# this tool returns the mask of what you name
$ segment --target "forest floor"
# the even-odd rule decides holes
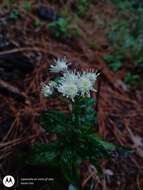
[[[72,67],[81,70],[95,69],[101,72],[97,86],[97,100],[98,122],[98,131],[101,136],[108,141],[135,150],[132,154],[127,156],[120,154],[113,157],[110,161],[102,163],[104,167],[113,171],[114,175],[110,180],[107,180],[104,189],[119,190],[143,190],[143,85],[142,81],[143,73],[141,69],[143,69],[143,65],[136,66],[132,65],[134,61],[130,55],[123,58],[124,63],[120,66],[120,59],[116,70],[116,64],[109,65],[107,55],[111,55],[114,51],[115,45],[106,37],[109,31],[114,20],[119,20],[123,17],[127,21],[133,14],[129,13],[120,14],[116,6],[111,3],[105,3],[105,1],[100,1],[89,6],[88,10],[85,10],[86,14],[81,13],[77,7],[74,0],[68,1],[44,1],[39,2],[32,0],[27,4],[22,1],[16,1],[16,3],[8,4],[3,1],[0,6],[0,137],[1,141],[0,146],[1,171],[8,171],[9,169],[5,163],[5,159],[18,147],[24,144],[33,143],[36,139],[40,137],[43,131],[37,121],[37,119],[41,112],[49,107],[54,107],[61,106],[55,99],[50,101],[41,97],[41,82],[46,82],[50,77],[48,70],[49,65],[52,63],[54,58],[65,57],[75,66]],[[67,27],[65,23],[59,28],[52,31],[48,28],[48,24],[56,21],[59,13],[65,19],[69,18],[71,25],[71,30]],[[57,37],[53,36],[53,32],[57,32]],[[130,78],[130,74],[126,76],[127,72],[133,73]],[[71,32],[74,27],[75,35]],[[42,10],[41,5],[46,9]],[[69,38],[68,34],[72,35]]]

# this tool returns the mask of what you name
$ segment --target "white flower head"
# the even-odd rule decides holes
[[[57,84],[55,81],[49,81],[48,86],[49,84],[49,87],[53,88],[51,89],[56,88]]]
[[[90,91],[95,91],[93,87],[93,83],[91,82],[89,78],[83,75],[79,78],[78,83],[78,88],[82,96],[90,96]]]
[[[61,83],[58,87],[57,89],[61,94],[62,92],[62,95],[66,97],[71,99],[73,102],[76,95],[77,97],[78,93],[78,88],[76,84],[72,82],[68,81],[64,81],[62,82]]]
[[[50,72],[56,73],[63,72],[67,71],[68,67],[69,64],[67,64],[67,60],[64,56],[64,58],[59,58],[56,60],[54,60],[54,65],[51,65],[50,68]]]
[[[78,74],[75,73],[75,71],[68,71],[62,75],[64,76],[62,78],[61,76],[61,81],[65,81],[70,82],[77,84],[78,80],[79,79]]]
[[[50,97],[48,96],[52,95],[53,91],[53,87],[52,89],[49,85],[43,84],[42,85],[41,94],[45,97]]]
[[[89,71],[91,72],[83,72],[83,76],[87,77],[94,85],[95,81],[96,83],[97,77],[101,74],[93,71]]]

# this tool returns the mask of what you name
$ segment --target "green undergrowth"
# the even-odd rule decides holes
[[[126,66],[126,61],[124,61],[128,59],[133,61],[129,64],[133,64],[130,67],[134,72],[131,71],[126,73],[124,80],[127,84],[132,85],[134,85],[140,82],[140,73],[136,73],[136,67],[141,68],[142,70],[143,56],[142,52],[143,50],[143,4],[141,1],[135,0],[130,1],[126,0],[125,1],[121,0],[117,1],[118,0],[112,0],[112,1],[117,8],[117,12],[116,15],[118,16],[111,20],[112,21],[108,24],[107,31],[107,35],[110,46],[113,50],[112,54],[110,55],[105,56],[104,59],[108,64],[109,68],[116,72],[117,71]]]
[[[129,85],[135,85],[139,83],[140,81],[140,76],[137,74],[132,74],[131,72],[127,72],[124,78],[124,82]]]
[[[122,56],[120,55],[107,55],[102,58],[106,61],[106,62],[111,70],[115,71],[115,72],[120,70],[121,69],[123,65],[123,61],[124,61]]]
[[[41,126],[45,129],[47,133],[52,134],[56,134],[56,140],[51,141],[47,144],[45,144],[38,142],[32,147],[31,153],[27,156],[26,163],[33,164],[42,164],[52,166],[58,168],[62,173],[65,178],[69,184],[73,184],[77,189],[81,189],[80,184],[81,180],[80,175],[80,167],[83,162],[87,161],[92,164],[96,167],[100,176],[101,170],[99,162],[102,159],[106,159],[111,157],[111,151],[115,150],[116,146],[103,140],[98,134],[97,135],[93,126],[97,117],[94,107],[95,101],[91,98],[77,98],[70,113],[64,113],[57,110],[49,110],[41,114],[40,120]]]
[[[118,7],[121,11],[132,10],[137,10],[141,8],[143,8],[143,2],[140,0],[109,0]]]
[[[80,35],[80,31],[77,26],[76,28],[72,23],[71,19],[67,18],[62,18],[58,19],[58,20],[48,24],[48,28],[51,33],[51,34],[54,38],[59,39],[79,37]]]
[[[77,15],[81,17],[81,16],[85,16],[91,5],[93,1],[94,0],[77,0],[75,7],[76,7],[76,11]]]

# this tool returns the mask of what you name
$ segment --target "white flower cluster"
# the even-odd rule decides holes
[[[67,71],[68,67],[68,66],[70,63],[68,65],[66,58],[65,57],[63,58],[59,58],[56,60],[54,60],[54,65],[51,65],[50,68],[50,72],[57,73],[65,71]]]
[[[41,94],[46,97],[48,97],[53,94],[54,90],[55,86],[56,88],[57,83],[53,81],[51,81],[47,84],[49,85],[47,85],[43,83],[42,84]]]
[[[90,97],[90,92],[93,91],[97,91],[94,89],[94,85],[99,74],[99,73],[91,71],[89,72],[84,72],[80,73],[75,71],[69,71],[68,68],[67,60],[65,58],[63,59],[59,59],[55,60],[55,65],[51,65],[50,70],[52,72],[57,73],[62,72],[62,76],[58,78],[57,82],[53,81],[50,81],[47,85],[45,84],[42,85],[42,89],[41,92],[43,95],[43,96],[47,97],[53,94],[54,90],[55,90],[60,93],[64,96],[72,100],[73,101],[76,96],[86,96]]]

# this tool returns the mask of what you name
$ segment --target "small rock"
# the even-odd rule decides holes
[[[37,14],[40,19],[50,21],[55,21],[59,19],[59,17],[56,13],[52,8],[49,8],[44,6],[40,6],[37,10]]]
[[[113,176],[114,174],[112,170],[108,169],[104,169],[103,172],[105,175]]]

